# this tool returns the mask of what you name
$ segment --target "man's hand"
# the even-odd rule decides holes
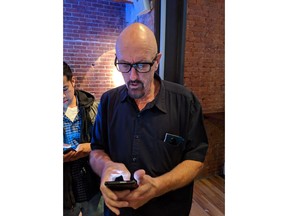
[[[129,202],[129,207],[136,209],[142,206],[146,203],[153,198],[157,196],[157,183],[156,179],[146,174],[144,170],[139,170],[134,173],[134,178],[136,179],[139,186],[138,188],[130,192],[124,199]]]
[[[136,209],[140,207],[146,203],[154,197],[158,197],[170,191],[183,187],[192,182],[199,172],[203,166],[203,163],[201,162],[189,160],[185,160],[169,172],[157,177],[153,178],[150,176],[145,174],[145,170],[137,170],[134,174],[134,178],[137,180],[139,187],[126,196],[125,200],[129,202],[129,207]]]
[[[124,180],[130,180],[131,173],[130,175],[130,173],[124,164],[120,163],[115,163],[111,161],[108,162],[107,161],[102,172],[100,189],[102,193],[105,203],[109,209],[115,213],[117,215],[121,214],[119,208],[128,207],[128,202],[124,200],[126,196],[130,193],[130,190],[118,191],[112,191],[107,187],[104,185],[105,181],[114,181],[116,177],[122,176]]]
[[[72,159],[77,160],[73,158],[76,158],[76,152],[74,150],[70,150],[70,151],[64,154],[63,155],[63,161],[66,162],[72,161],[74,160]]]
[[[157,183],[156,179],[146,175],[144,170],[139,170],[134,173],[134,177],[136,180],[139,186],[137,189],[130,191],[131,190],[117,191],[112,191],[107,187],[104,184],[105,181],[109,181],[113,180],[120,175],[122,175],[124,180],[130,180],[130,173],[123,164],[117,163],[112,163],[107,165],[103,172],[103,176],[101,182],[102,182],[100,188],[101,191],[106,204],[112,212],[113,211],[116,215],[121,214],[119,208],[130,207],[136,209],[140,207],[156,196],[157,187]]]
[[[72,150],[65,154],[63,154],[63,161],[66,162],[77,160],[77,159],[82,158],[88,156],[91,150],[90,143],[82,143],[77,146],[76,151],[74,150]]]

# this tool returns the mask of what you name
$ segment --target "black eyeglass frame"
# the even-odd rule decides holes
[[[137,62],[133,64],[129,63],[117,63],[117,56],[115,56],[114,64],[117,70],[122,73],[129,73],[131,71],[132,67],[139,73],[147,73],[151,71],[151,69],[155,62],[157,58],[158,54],[159,53],[157,53],[153,60],[151,61],[153,62]],[[150,69],[148,71],[142,72],[137,70],[138,64],[146,64],[150,66]],[[123,72],[119,70],[118,69],[117,65],[129,65],[130,67],[128,71],[127,72]]]

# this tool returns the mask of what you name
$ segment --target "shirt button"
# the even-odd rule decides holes
[[[132,158],[133,162],[136,162],[137,158],[135,157]]]
[[[139,139],[139,136],[137,135],[135,135],[135,139]]]
[[[137,114],[137,117],[140,118],[141,116],[141,114]]]

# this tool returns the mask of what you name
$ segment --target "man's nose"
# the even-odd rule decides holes
[[[130,80],[136,80],[138,77],[138,73],[134,67],[132,67],[130,71]]]

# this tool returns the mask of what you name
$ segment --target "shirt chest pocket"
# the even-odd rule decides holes
[[[157,172],[164,173],[169,171],[182,162],[184,156],[185,150],[185,142],[184,140],[180,142],[172,139],[171,142],[163,141],[158,141],[154,149],[152,158],[154,158],[153,165],[153,170]]]

